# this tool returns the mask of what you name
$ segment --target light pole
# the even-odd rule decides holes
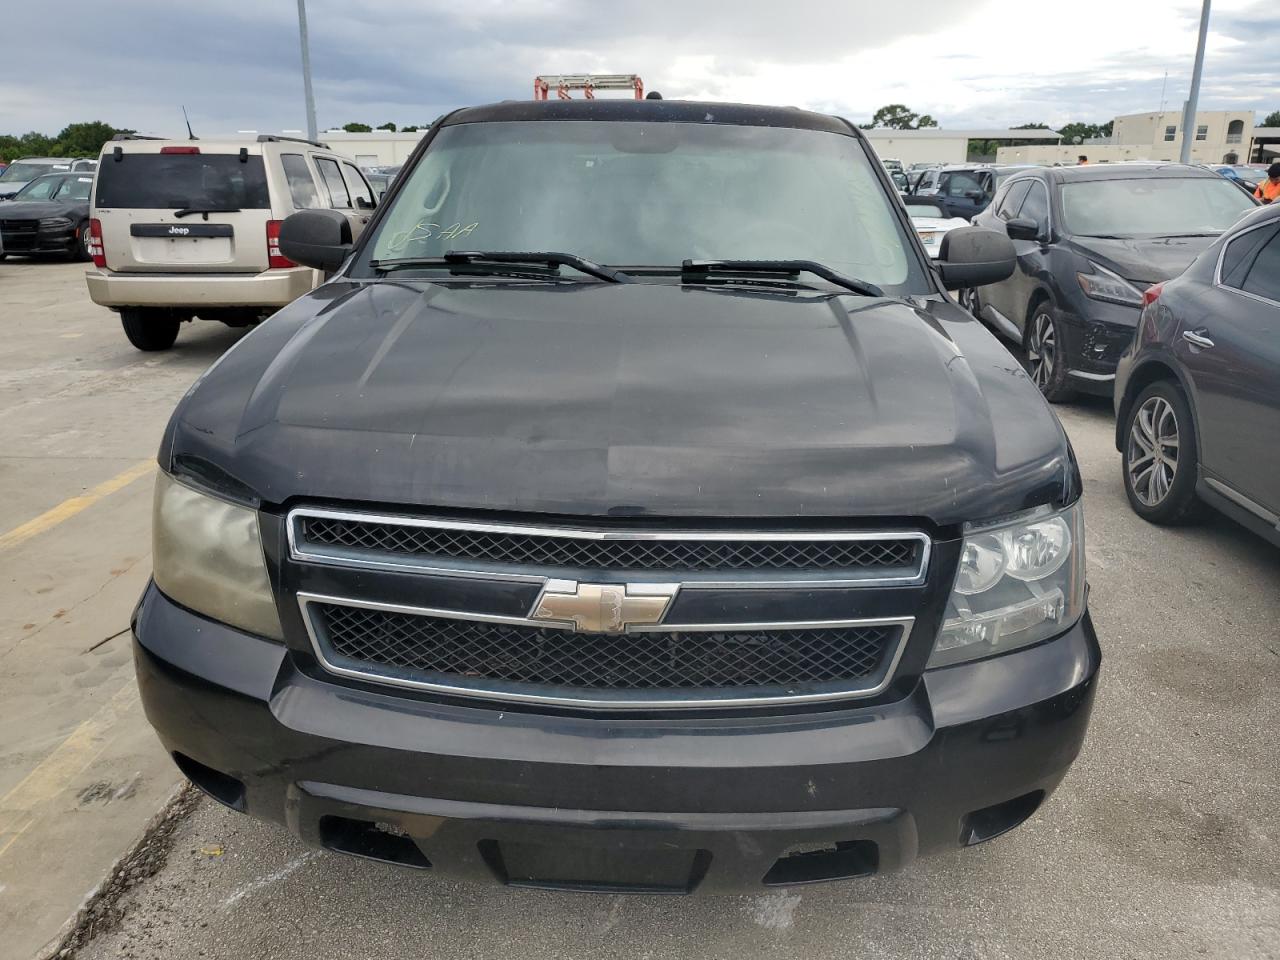
[[[315,107],[312,85],[305,0],[298,0],[298,14],[301,50],[302,69],[304,84],[307,126],[307,138],[314,141],[317,137],[317,129]]]
[[[1183,134],[1180,157],[1180,162],[1186,164],[1190,162],[1193,137],[1196,124],[1196,118],[1199,91],[1203,66],[1210,10],[1210,0],[1203,0],[1197,49],[1188,99],[1184,108],[1183,123]]]

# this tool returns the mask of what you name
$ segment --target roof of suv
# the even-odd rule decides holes
[[[1167,162],[1148,162],[1129,161],[1116,163],[1044,168],[1052,173],[1059,182],[1072,182],[1111,179],[1130,179],[1160,177],[1202,177],[1223,179],[1219,174],[1204,167]]]
[[[449,125],[465,123],[539,120],[575,120],[716,123],[750,126],[773,126],[815,130],[857,136],[855,128],[840,118],[795,108],[698,101],[614,99],[610,100],[548,101],[510,101],[462,109],[447,116],[442,123]]]

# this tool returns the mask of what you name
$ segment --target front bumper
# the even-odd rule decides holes
[[[134,623],[136,669],[148,718],[185,773],[217,798],[256,817],[281,823],[310,844],[453,875],[527,885],[669,892],[751,890],[764,885],[858,876],[901,867],[919,854],[986,839],[1024,820],[1059,782],[1080,750],[1092,705],[1101,656],[1089,617],[1055,640],[1013,654],[930,672],[900,701],[807,712],[630,718],[528,712],[497,706],[453,705],[314,675],[300,669],[286,647],[216,624],[173,603],[151,585],[140,602]]]
[[[1062,335],[1064,340],[1069,382],[1072,387],[1081,391],[1109,397],[1113,394],[1117,364],[1122,353],[1132,342],[1140,312],[1138,308],[1081,298],[1082,312],[1064,311]]]
[[[85,272],[90,298],[97,304],[110,307],[141,306],[174,307],[281,307],[309,292],[317,283],[318,272],[304,267],[271,270],[256,274],[214,274],[200,273],[160,274],[115,272],[95,267]]]
[[[0,222],[0,252],[10,255],[64,254],[77,251],[79,243],[78,227],[52,228],[40,228],[36,230],[13,230]]]

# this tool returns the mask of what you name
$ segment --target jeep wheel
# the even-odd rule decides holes
[[[1190,409],[1180,390],[1171,382],[1161,381],[1148,386],[1131,405],[1124,427],[1123,479],[1126,493],[1132,508],[1141,517],[1155,524],[1172,525],[1192,520],[1202,506],[1195,493],[1198,453]]]
[[[1051,302],[1042,302],[1034,310],[1024,336],[1028,372],[1044,396],[1051,402],[1057,403],[1068,402],[1074,398],[1076,392],[1067,385],[1067,369],[1060,326]]]
[[[138,349],[147,352],[166,350],[172,347],[177,337],[181,321],[178,316],[169,311],[161,309],[123,308],[120,313],[122,325],[129,342]]]

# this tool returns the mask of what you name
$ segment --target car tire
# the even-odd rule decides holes
[[[124,308],[120,313],[123,329],[130,343],[139,350],[149,352],[171,349],[176,340],[181,322],[180,317],[165,309]]]
[[[970,314],[976,318],[979,316],[979,304],[977,292],[974,288],[966,287],[956,291],[956,299],[960,306]]]
[[[1190,522],[1202,512],[1203,505],[1195,493],[1198,453],[1194,423],[1188,402],[1178,386],[1169,381],[1158,381],[1145,388],[1130,406],[1123,430],[1122,473],[1126,495],[1134,512],[1149,522],[1161,525],[1174,525]]]
[[[1027,370],[1045,398],[1054,404],[1068,402],[1075,398],[1075,390],[1068,385],[1065,357],[1062,348],[1062,326],[1051,301],[1041,300],[1032,310],[1024,332],[1024,344]]]
[[[78,228],[76,242],[69,252],[71,260],[79,262],[88,262],[93,259],[89,249],[90,241],[90,234],[89,221],[84,221]]]

